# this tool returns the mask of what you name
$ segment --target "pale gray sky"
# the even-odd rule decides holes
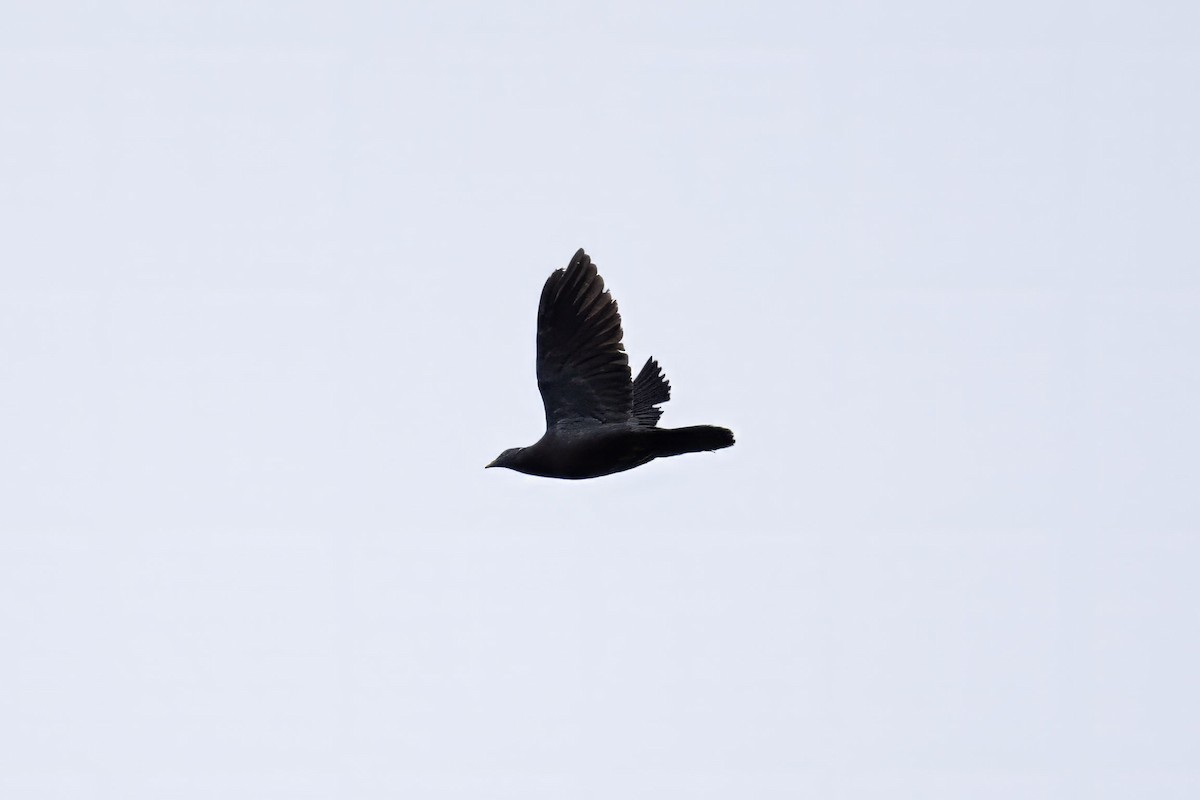
[[[0,15],[0,796],[18,798],[964,798],[1199,797],[1200,395],[1200,7],[1193,3],[329,3],[237,2],[7,3]],[[502,449],[535,441],[543,422],[533,371],[535,309],[542,281],[585,246],[621,304],[632,363],[658,356],[675,390],[662,423],[729,425],[739,444],[586,483],[556,482],[481,468]]]

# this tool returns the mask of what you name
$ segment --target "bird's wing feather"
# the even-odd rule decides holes
[[[566,268],[555,271],[546,281],[539,303],[537,345],[537,377],[545,408],[547,429],[563,425],[627,422],[630,416],[632,401],[631,373],[622,342],[622,328],[616,302],[611,297],[590,258],[580,249]]]
[[[670,385],[656,360],[650,357],[634,380],[632,388],[631,418],[639,427],[655,427],[662,414],[662,410],[659,405],[670,400]]]

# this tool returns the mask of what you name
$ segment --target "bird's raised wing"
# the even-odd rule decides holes
[[[603,281],[589,257],[580,248],[566,269],[556,270],[545,282],[539,305],[537,343],[537,379],[545,407],[547,428],[564,425],[626,422],[631,414],[632,392],[631,372],[622,342],[622,328],[616,303],[605,289]]]

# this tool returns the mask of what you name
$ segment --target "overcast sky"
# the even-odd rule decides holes
[[[0,796],[16,798],[455,798],[1192,798],[1200,796],[1200,491],[1200,247],[1200,7],[1193,2],[491,3],[129,2],[6,4],[0,12]],[[657,356],[674,388],[662,425],[728,425],[738,445],[581,483],[482,469],[502,449],[536,441],[544,423],[533,371],[536,304],[543,280],[585,246],[620,305],[632,365]]]

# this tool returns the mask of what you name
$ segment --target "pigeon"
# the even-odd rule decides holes
[[[735,442],[733,433],[726,428],[706,425],[669,429],[656,427],[662,412],[660,405],[670,399],[670,385],[655,358],[650,358],[633,381],[622,341],[623,335],[618,308],[588,255],[580,248],[566,268],[554,271],[543,286],[538,311],[536,373],[545,411],[546,432],[533,446],[506,449],[486,467],[502,467],[535,476],[566,479],[590,479],[635,468],[658,458],[731,447]]]

